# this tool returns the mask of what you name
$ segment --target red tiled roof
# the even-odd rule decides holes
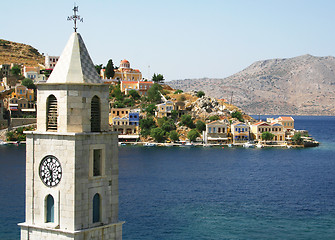
[[[278,120],[289,121],[293,121],[295,120],[291,117],[279,117]]]
[[[259,122],[252,125],[258,126],[261,125],[265,125],[270,126],[268,123],[264,122]]]

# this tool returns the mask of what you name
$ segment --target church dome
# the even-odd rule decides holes
[[[125,60],[122,60],[120,64],[120,68],[130,68],[130,64],[128,60],[124,59]]]

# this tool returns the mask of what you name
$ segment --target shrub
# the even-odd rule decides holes
[[[191,141],[195,141],[197,137],[198,137],[200,136],[197,130],[193,129],[189,131],[187,135],[187,138]]]
[[[196,128],[198,131],[198,132],[202,133],[201,132],[206,130],[206,125],[203,121],[199,120],[196,122]]]
[[[197,92],[196,96],[199,98],[203,97],[204,95],[205,97],[205,93],[202,91],[198,91],[200,92]]]
[[[151,129],[150,134],[150,136],[154,138],[156,142],[163,142],[163,141],[165,138],[165,133],[163,129],[156,127],[158,128],[155,128]]]
[[[169,136],[170,140],[175,142],[178,141],[179,141],[179,137],[180,135],[174,130],[170,132]]]
[[[231,114],[232,118],[236,118],[237,119],[241,122],[244,122],[244,120],[241,113],[242,112],[236,111]]]
[[[183,94],[177,97],[178,102],[179,101],[182,102],[186,100],[186,98],[184,94]]]
[[[214,116],[210,116],[209,119],[211,121],[219,120],[220,119],[219,116],[215,115]]]
[[[186,126],[190,128],[195,128],[195,126],[191,116],[189,115],[183,115],[181,118],[181,122],[180,122],[182,126]]]

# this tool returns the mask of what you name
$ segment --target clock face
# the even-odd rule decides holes
[[[39,169],[39,174],[42,181],[45,185],[49,187],[53,187],[57,185],[60,181],[62,176],[62,170],[61,165],[58,159],[52,155],[48,155],[43,158],[40,164]]]

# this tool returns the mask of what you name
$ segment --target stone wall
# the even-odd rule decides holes
[[[11,127],[15,127],[19,126],[32,124],[36,123],[36,118],[12,118],[11,121]]]

